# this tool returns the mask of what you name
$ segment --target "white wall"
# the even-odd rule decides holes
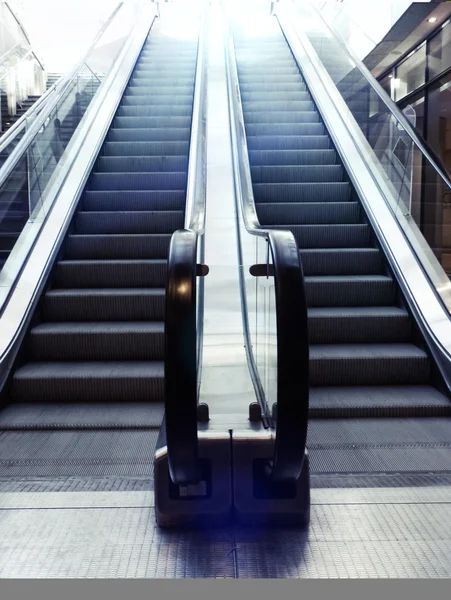
[[[365,57],[383,38],[390,29],[412,3],[412,0],[344,0],[340,2],[336,0],[316,0],[318,7],[324,6],[323,11],[329,18],[333,18],[336,26],[360,58]],[[430,0],[414,0],[418,2],[430,2]]]
[[[114,8],[118,4],[118,0],[12,0],[11,5],[21,20],[29,36],[34,49],[37,54],[43,61],[48,72],[65,72],[82,54]]]

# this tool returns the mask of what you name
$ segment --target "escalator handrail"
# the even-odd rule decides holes
[[[23,154],[31,144],[53,109],[59,102],[68,87],[88,60],[91,53],[100,39],[108,28],[124,4],[121,0],[99,30],[93,40],[88,49],[84,54],[82,59],[77,62],[75,66],[57,80],[14,124],[0,139],[0,152],[3,152],[8,145],[13,142],[16,138],[27,126],[27,121],[33,114],[38,113],[36,119],[26,132],[3,165],[0,170],[0,188],[13,170]]]
[[[245,227],[249,234],[267,238],[273,261],[276,306],[277,338],[277,411],[274,453],[271,468],[271,477],[277,481],[298,479],[303,467],[307,436],[309,397],[309,355],[308,322],[304,277],[298,247],[291,231],[269,230],[261,226],[257,215],[253,192],[249,159],[234,45],[227,18],[224,18],[224,29],[226,66],[235,182],[236,190]],[[251,373],[258,370],[251,352],[248,352]],[[245,331],[247,346],[251,346],[250,331]]]
[[[198,482],[200,475],[198,449],[197,420],[197,387],[196,342],[197,338],[196,327],[196,284],[197,234],[191,230],[186,229],[176,231],[171,238],[168,261],[168,274],[166,291],[165,312],[165,414],[166,439],[169,473],[174,484],[180,485]]]
[[[168,274],[165,304],[165,416],[166,442],[169,472],[174,485],[197,483],[200,477],[198,442],[198,424],[197,413],[202,355],[203,327],[203,277],[197,285],[197,268],[198,254],[202,264],[204,259],[204,241],[206,198],[206,126],[207,104],[207,61],[208,57],[206,27],[207,2],[205,4],[200,23],[197,54],[188,168],[186,204],[184,229],[176,231],[171,238],[168,260]]]
[[[412,125],[396,104],[382,87],[378,80],[374,77],[365,65],[348,45],[334,26],[327,21],[318,9],[310,0],[302,0],[302,2],[307,2],[309,5],[317,14],[341,48],[356,66],[364,78],[388,109],[392,115],[400,124],[414,144],[431,165],[437,174],[450,189],[451,187],[451,174],[444,162],[432,147],[429,142],[417,133]],[[300,0],[290,0],[294,5],[299,4]]]

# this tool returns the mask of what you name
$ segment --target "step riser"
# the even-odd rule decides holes
[[[427,359],[407,360],[392,357],[387,359],[367,360],[359,358],[343,360],[337,359],[310,360],[310,382],[312,386],[343,385],[394,385],[427,383],[429,379],[429,364]]]
[[[308,324],[310,344],[370,343],[399,343],[411,341],[411,327],[409,318],[406,314],[406,317],[385,319],[381,317],[370,317],[366,316],[346,318],[309,318]]]
[[[98,236],[69,236],[66,243],[66,254],[65,258],[74,260],[87,259],[97,260],[120,259],[167,259],[171,236],[168,235],[164,236],[119,236],[115,238],[108,236],[101,238]]]
[[[107,157],[119,157],[154,156],[165,156],[166,160],[170,156],[184,155],[188,156],[189,150],[189,141],[183,142],[161,142],[106,142],[102,148],[101,155]]]
[[[148,264],[141,262],[128,262],[124,264],[109,261],[102,263],[95,263],[83,262],[75,264],[61,262],[57,265],[54,283],[56,287],[61,288],[147,288],[152,287],[165,288],[167,280],[167,263]]]
[[[177,190],[186,189],[187,177],[186,173],[180,172],[174,172],[172,173],[139,173],[127,174],[129,173],[119,174],[93,173],[90,179],[90,190]]]
[[[95,213],[89,212],[79,213],[76,218],[76,232],[79,234],[145,234],[172,233],[178,229],[183,228],[184,220],[184,216],[182,212],[175,213],[169,212],[151,213],[136,213],[130,212],[106,213],[108,212]]]
[[[144,172],[148,171],[153,172],[161,172],[188,171],[188,156],[160,156],[158,157],[141,157],[126,158],[100,157],[97,162],[96,167],[96,172],[111,173],[119,172],[123,173]]]
[[[332,203],[318,204],[312,203],[283,205],[271,204],[259,204],[257,207],[257,213],[260,223],[266,225],[276,225],[280,226],[286,224],[331,224],[340,223],[355,224],[359,222],[360,218],[360,207],[358,203],[353,203],[352,202],[336,204]]]
[[[249,158],[251,166],[272,166],[328,165],[335,165],[339,163],[338,156],[334,150],[299,150],[295,151],[249,151]]]
[[[253,184],[278,183],[288,183],[321,182],[328,183],[342,182],[345,178],[344,168],[340,165],[333,165],[331,166],[289,166],[285,167],[279,166],[273,166],[251,167],[251,173]]]
[[[38,379],[14,380],[12,392],[13,399],[20,400],[24,399],[28,402],[98,402],[126,402],[132,400],[138,402],[160,402],[164,400],[164,377],[151,379],[145,378],[122,379],[116,378],[98,380],[91,378],[70,380],[66,379],[50,379],[42,380]]]
[[[47,294],[43,306],[44,320],[55,322],[94,321],[151,321],[164,319],[164,294],[158,295],[146,295],[146,294],[131,296],[100,294],[96,296],[79,295],[65,296]]]
[[[338,255],[332,254],[326,250],[313,254],[301,251],[300,256],[305,276],[362,275],[372,275],[381,274],[383,265],[381,255],[377,250],[371,251],[354,250]]]
[[[335,307],[394,306],[396,299],[396,289],[393,281],[381,282],[363,282],[365,283],[326,281],[313,283],[307,280],[305,285],[307,304],[309,308],[319,307]]]
[[[134,211],[139,210],[184,210],[186,202],[186,193],[183,191],[150,191],[146,192],[132,191],[117,191],[115,192],[89,191],[84,193],[83,198],[83,206],[85,210],[99,211],[124,210]]]
[[[185,143],[189,143],[190,134],[190,130],[180,128],[169,130],[151,129],[153,128],[143,129],[129,128],[119,129],[115,128],[110,130],[107,136],[107,142],[155,142],[164,143],[169,141]],[[168,131],[174,132],[169,134]]]
[[[63,360],[74,361],[80,360],[109,361],[144,360],[164,360],[164,331],[155,334],[133,332],[129,334],[87,334],[43,335],[31,334],[28,346],[28,353],[31,359],[42,361],[59,361]]]
[[[253,186],[254,198],[256,202],[267,202],[271,203],[276,200],[280,202],[344,202],[349,201],[351,190],[350,184],[346,182],[325,183],[283,184],[276,185],[266,184],[257,184]]]

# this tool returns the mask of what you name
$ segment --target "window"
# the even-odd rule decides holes
[[[445,70],[451,67],[451,24],[448,24],[445,28],[440,31],[435,37],[431,39],[429,49],[428,69],[429,73],[429,79],[430,79],[438,75]]]
[[[399,100],[425,83],[426,59],[426,44],[423,44],[417,51],[398,66],[396,70],[396,77],[394,83],[395,101]]]

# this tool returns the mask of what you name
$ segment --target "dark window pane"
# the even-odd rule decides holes
[[[451,208],[449,190],[431,171],[431,174],[425,173],[424,225],[428,230],[430,244],[445,270],[449,273],[451,272]],[[428,91],[427,130],[427,140],[445,163],[451,171],[451,75],[431,87]]]

